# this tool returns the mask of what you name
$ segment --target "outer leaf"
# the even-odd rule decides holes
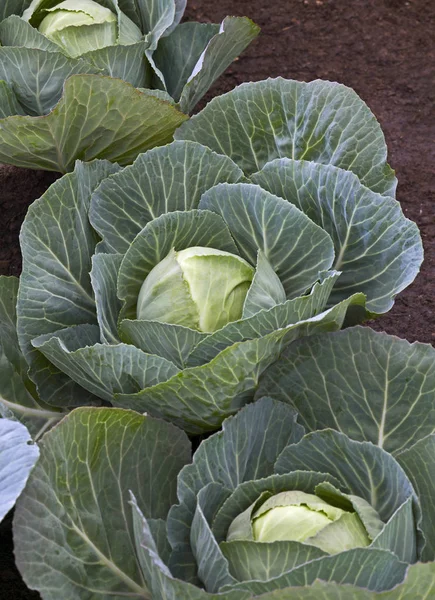
[[[149,519],[145,519],[142,513],[133,501],[133,507],[135,527],[135,535],[137,551],[142,563],[144,572],[149,582],[149,586],[152,591],[152,600],[251,600],[251,596],[248,592],[238,591],[230,591],[226,593],[213,594],[209,594],[200,588],[172,577],[168,569],[161,559],[158,546],[154,537],[155,533],[155,525],[153,530],[154,523]]]
[[[22,354],[19,346],[16,328],[16,308],[19,282],[18,278],[14,277],[0,276],[0,351],[7,361],[10,362],[22,379],[26,379],[28,366]]]
[[[157,548],[160,555],[166,563],[169,559],[171,548],[169,542],[167,538],[167,532],[166,521],[162,519],[149,519],[149,525],[156,543]]]
[[[326,581],[333,581],[340,584],[351,584],[378,592],[390,589],[402,581],[405,575],[407,565],[398,561],[397,557],[389,552],[379,550],[358,548],[335,555],[321,558],[301,566],[281,576],[265,582],[253,581],[244,582],[236,585],[234,589],[251,590],[257,597],[274,589],[282,589],[291,586],[308,586],[317,580]]]
[[[289,403],[298,411],[301,421],[307,429],[312,431],[329,427],[339,430],[355,440],[371,442],[394,454],[410,446],[420,439],[434,432],[435,410],[433,400],[435,392],[435,351],[431,346],[418,343],[410,344],[406,341],[364,327],[356,327],[347,330],[301,341],[292,345],[263,377],[257,395],[267,394]]]
[[[214,35],[219,32],[219,25],[208,23],[187,22],[180,25],[168,36],[161,39],[155,52],[153,57],[158,68],[163,75],[168,92],[178,103],[184,87],[192,73],[195,66],[204,50]]]
[[[135,547],[142,572],[149,587],[151,587],[154,563],[166,575],[170,577],[171,575],[169,570],[159,555],[159,550],[156,542],[154,539],[151,526],[152,521],[145,518],[137,503],[137,501],[132,492],[130,492],[131,499],[130,503],[132,507]]]
[[[329,331],[339,329],[342,325],[349,304],[363,302],[363,298],[355,297],[317,316],[270,333],[261,338],[237,343],[224,350],[209,363],[203,366],[186,369],[167,381],[135,394],[117,394],[113,401],[114,405],[138,410],[169,419],[190,433],[197,434],[216,429],[226,417],[234,413],[252,399],[260,376],[278,357],[286,345],[299,338],[321,331]]]
[[[193,464],[184,468],[179,477],[178,488],[179,506],[174,506],[169,513],[168,524],[168,536],[174,550],[170,565],[172,573],[188,581],[195,581],[196,565],[190,546],[190,530],[195,510],[197,495],[200,489],[213,482],[219,483],[229,489],[235,489],[244,481],[265,477],[273,473],[274,463],[280,453],[288,444],[299,440],[303,434],[302,428],[296,424],[296,414],[288,407],[265,397],[254,405],[244,408],[234,417],[224,422],[222,431],[205,440],[195,454]]]
[[[118,39],[117,41],[118,45],[128,45],[137,42],[138,38],[142,37],[142,32],[136,22],[136,14],[131,15],[131,17],[128,16],[129,13],[134,11],[134,0],[107,0],[109,5],[108,7],[112,9],[112,12],[116,13],[118,17]]]
[[[319,272],[330,268],[334,257],[332,241],[329,235],[291,204],[255,185],[239,183],[241,184],[221,184],[205,193],[200,201],[199,208],[212,211],[222,216],[236,242],[240,255],[252,264],[256,263],[258,250],[262,251],[279,277],[288,299],[302,295],[318,278]]]
[[[288,600],[290,596],[292,600],[337,600],[407,600],[411,598],[415,600],[428,600],[435,591],[435,563],[413,565],[408,568],[407,575],[404,582],[389,591],[381,592],[374,592],[348,585],[316,581],[312,586],[294,587],[267,593],[260,596],[261,600]]]
[[[155,72],[156,87],[166,89],[165,86],[164,76],[158,68],[154,60],[153,55],[162,36],[170,33],[174,26],[176,15],[176,0],[141,0],[136,0],[141,20],[143,31],[149,32],[145,38],[148,44],[148,48],[145,53],[147,58]]]
[[[4,81],[0,81],[0,119],[14,115],[20,114],[24,116],[25,112],[19,104],[16,96],[11,87],[8,83]]]
[[[198,492],[197,504],[191,527],[191,537],[192,551],[198,566],[198,576],[203,583],[208,592],[217,592],[225,585],[231,586],[238,581],[230,574],[228,562],[220,549],[218,544],[212,533],[210,525],[214,515],[230,493],[228,489],[217,483],[211,483]]]
[[[435,513],[433,500],[435,491],[435,435],[430,435],[420,440],[411,447],[398,454],[397,459],[400,464],[406,472],[416,490],[422,509],[422,520],[421,525],[426,541],[426,545],[422,553],[422,560],[427,561],[431,561],[435,560]]]
[[[170,142],[174,131],[187,117],[172,105],[149,94],[140,92],[127,83],[117,79],[99,76],[77,75],[66,80],[63,96],[54,110],[44,118],[36,118],[27,116],[16,116],[0,121],[1,142],[0,147],[0,161],[24,167],[66,172],[73,169],[76,158],[87,161],[97,158],[103,158],[126,165],[132,162],[138,154],[152,147]],[[108,111],[100,110],[107,105]]]
[[[244,482],[264,478],[274,473],[275,461],[286,446],[298,442],[302,437],[304,432],[302,427],[296,423],[296,413],[284,404],[266,397],[244,408],[233,417],[228,419],[223,423],[222,430],[203,442],[195,454],[193,464],[185,468],[180,476],[178,487],[178,496],[181,503],[195,497],[201,488],[212,482],[218,482],[233,490]]]
[[[0,41],[3,46],[9,46],[33,48],[59,53],[59,46],[42,34],[34,27],[17,15],[13,15],[1,22],[0,23]]]
[[[154,321],[123,320],[120,325],[120,333],[122,340],[127,343],[132,344],[144,351],[164,357],[172,362],[181,369],[186,366],[187,359],[194,346],[207,336],[207,334],[181,326]]]
[[[175,8],[175,0],[134,0],[140,17],[141,25],[141,30],[148,35],[152,49],[154,49],[156,44],[162,35],[173,25],[176,18]]]
[[[165,33],[165,35],[168,35],[174,29],[178,26],[184,14],[185,9],[187,4],[187,0],[175,0],[175,16],[174,21],[172,25]]]
[[[149,221],[165,213],[175,211],[186,211],[197,208],[201,197],[204,192],[220,182],[237,182],[243,175],[242,171],[227,157],[220,156],[198,144],[190,142],[175,142],[166,146],[154,149],[138,157],[133,165],[104,181],[92,196],[90,219],[94,227],[100,234],[104,241],[104,247],[113,252],[125,253],[135,237]]]
[[[63,416],[63,414],[45,404],[39,399],[34,385],[27,376],[28,365],[21,352],[18,341],[16,329],[16,306],[19,280],[14,277],[0,277],[0,414],[6,418],[16,419],[26,425],[32,435],[38,437],[41,432]]]
[[[338,479],[351,493],[364,499],[378,512],[382,521],[386,523],[408,498],[414,496],[414,491],[405,473],[393,457],[381,449],[366,442],[358,442],[351,440],[345,435],[332,430],[325,430],[308,434],[297,444],[287,447],[280,456],[276,464],[276,473],[287,473],[298,469],[319,471],[329,473]]]
[[[410,497],[396,512],[370,547],[375,548],[379,548],[393,552],[400,560],[408,564],[415,563],[421,554],[419,550],[420,541],[418,537],[415,525],[416,519],[414,513],[413,499]]]
[[[386,145],[381,129],[373,114],[354,91],[342,85],[318,80],[308,83],[278,79],[259,82],[243,84],[231,92],[216,98],[177,132],[176,139],[192,139],[229,156],[248,174],[256,172],[273,159],[286,157],[299,160],[303,159],[336,166],[353,171],[367,187],[385,195],[394,195],[396,184],[394,173],[386,163]]]
[[[193,246],[205,246],[237,254],[237,249],[223,219],[210,211],[191,210],[182,212],[178,211],[164,214],[151,221],[134,239],[124,257],[119,271],[118,284],[118,297],[125,302],[122,317],[136,318],[136,306],[138,297],[142,284],[152,268],[167,256],[172,249],[178,251]]]
[[[35,390],[34,385],[27,377],[22,375],[17,371],[12,363],[8,360],[3,352],[3,348],[0,348],[0,415],[6,419],[13,419],[19,421],[24,424],[35,439],[38,439],[43,432],[64,416],[64,413],[46,404],[40,400]],[[86,402],[86,395],[82,400]]]
[[[108,0],[111,1],[115,1],[118,5],[118,9],[128,17],[139,27],[141,27],[141,22],[138,11],[137,4],[136,0]]]
[[[177,103],[174,100],[165,90],[156,89],[138,88],[141,92],[165,101],[170,103],[172,106],[176,106]]]
[[[93,398],[56,369],[31,346],[31,340],[41,335],[55,332],[66,327],[83,324],[97,324],[96,311],[89,273],[91,269],[91,258],[98,239],[87,219],[90,194],[103,178],[116,171],[116,167],[106,162],[96,162],[91,164],[78,163],[75,172],[55,182],[39,201],[35,202],[30,208],[21,231],[21,246],[23,257],[23,270],[21,278],[17,309],[18,318],[17,327],[21,350],[31,366],[31,377],[37,383],[40,396],[50,404],[65,406],[87,403]]]
[[[116,295],[118,271],[123,257],[121,254],[96,254],[92,258],[91,282],[95,297],[98,323],[100,328],[102,343],[115,343],[119,342],[117,327],[118,316],[121,309],[121,303]]]
[[[276,195],[286,199],[298,207],[316,223],[328,232],[334,242],[336,258],[334,268],[343,272],[331,296],[331,303],[338,302],[352,293],[361,292],[366,293],[368,309],[373,312],[382,313],[388,311],[393,305],[395,296],[415,279],[423,258],[423,249],[417,225],[405,218],[398,202],[375,193],[363,186],[352,172],[312,162],[280,159],[267,164],[252,180]]]
[[[167,380],[177,374],[178,370],[174,364],[164,358],[157,356],[146,354],[134,346],[122,344],[115,345],[99,344],[94,340],[87,340],[89,326],[84,325],[63,330],[53,335],[41,336],[33,341],[34,346],[40,350],[50,361],[85,389],[103,399],[111,402],[115,394],[122,392],[134,394],[145,387],[156,385]],[[96,337],[99,331],[95,331]]]
[[[28,586],[41,592],[45,600],[59,599],[59,596],[73,600],[95,595],[102,599],[120,598],[126,595],[145,599],[151,597],[144,581],[135,551],[133,523],[129,502],[129,490],[133,491],[142,510],[152,518],[164,518],[171,504],[175,500],[176,476],[181,467],[189,461],[190,445],[185,434],[168,424],[130,412],[110,409],[78,409],[44,437],[41,447],[41,457],[17,508],[14,522],[15,550],[19,568]]]
[[[195,66],[182,92],[180,99],[180,107],[185,113],[190,113],[214,82],[226,69],[247,47],[259,34],[260,28],[252,21],[246,17],[226,17],[220,27],[219,33],[211,39]]]
[[[13,14],[21,15],[23,11],[27,8],[31,1],[32,0],[3,0],[3,1],[0,7],[0,22],[4,19]]]
[[[0,522],[13,506],[24,488],[27,480],[32,469],[39,456],[39,450],[37,445],[31,444],[31,438],[28,431],[24,425],[5,419],[0,419]]]
[[[150,86],[151,72],[151,68],[148,61],[145,56],[146,42],[139,42],[135,44],[110,46],[83,54],[82,58],[100,70],[106,75],[123,80],[138,88],[146,88]]]
[[[36,48],[14,47],[0,47],[0,79],[7,81],[13,88],[18,100],[29,115],[47,115],[61,98],[63,87],[66,79],[75,74],[98,74],[100,70],[82,59],[72,59],[59,52],[50,52]],[[5,135],[4,130],[1,137]]]
[[[234,541],[229,543],[225,542],[221,543],[220,548],[229,562],[231,574],[239,581],[254,580],[266,581],[279,576],[285,571],[289,571],[302,564],[327,555],[317,547],[295,542],[283,542],[265,543],[245,541]]]

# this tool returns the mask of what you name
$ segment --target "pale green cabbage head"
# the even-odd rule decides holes
[[[118,41],[118,19],[114,12],[92,0],[65,0],[48,7],[41,3],[41,0],[35,0],[23,15],[24,20],[32,20],[38,24],[39,31],[56,44],[67,54],[72,57],[76,57],[93,50],[116,45]],[[132,43],[140,40],[143,36],[139,28],[129,19],[124,15],[124,27],[128,27]]]
[[[185,326],[203,332],[213,332],[242,317],[244,302],[253,278],[255,270],[249,263],[242,258],[228,252],[206,247],[191,247],[178,252],[173,250],[160,262],[152,270],[146,278],[139,294],[137,308],[137,319],[149,320]]]
[[[311,494],[296,490],[278,493],[266,499],[262,498],[244,512],[234,519],[228,531],[227,541],[248,540],[265,543],[280,541],[290,541],[301,542],[319,548],[327,553],[332,554],[355,548],[370,546],[371,540],[361,519],[357,513],[350,504],[348,510],[326,501],[315,494]],[[358,506],[370,514],[372,523],[377,522],[381,531],[382,523],[376,511],[362,498],[358,498]]]

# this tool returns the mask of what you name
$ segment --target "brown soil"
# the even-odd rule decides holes
[[[0,165],[0,197],[1,217],[0,226],[1,230],[0,259],[0,275],[19,275],[21,268],[21,256],[19,242],[19,232],[28,207],[34,200],[42,195],[53,181],[61,175],[59,174],[41,171],[35,171],[16,168],[9,165]]]
[[[399,182],[397,197],[407,217],[417,222],[420,228],[425,249],[425,260],[420,274],[412,285],[399,295],[393,309],[385,316],[369,324],[374,328],[409,340],[435,343],[435,37],[435,3],[431,0],[281,0],[272,3],[266,0],[220,0],[218,10],[212,1],[191,0],[189,16],[204,21],[222,17],[226,14],[248,15],[260,25],[262,31],[259,38],[241,58],[222,76],[206,99],[228,91],[242,82],[279,76],[307,81],[319,78],[339,82],[353,88],[366,101],[381,123],[389,149],[389,162],[396,171]]]
[[[430,0],[265,0],[190,0],[186,16],[188,20],[217,22],[227,15],[249,15],[263,28],[261,36],[218,82],[206,99],[230,90],[241,82],[279,76],[307,81],[320,78],[341,82],[355,89],[374,111],[384,130],[389,148],[390,163],[396,170],[399,181],[398,196],[406,215],[420,226],[425,248],[425,260],[421,273],[413,284],[399,296],[392,311],[372,324],[375,328],[407,339],[435,343],[435,42],[435,3]],[[2,167],[0,171],[1,221],[0,273],[19,275],[20,263],[18,236],[21,223],[29,204],[42,193],[55,178],[54,174]],[[0,566],[0,582],[5,596],[15,600],[39,597],[24,591],[10,561],[10,541],[7,525],[0,528]],[[5,587],[12,585],[8,595]]]

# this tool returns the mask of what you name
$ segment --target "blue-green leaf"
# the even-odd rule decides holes
[[[263,168],[266,163],[277,158],[289,158],[299,160],[307,160],[323,164],[331,164],[354,172],[366,186],[375,191],[387,195],[394,195],[397,182],[393,172],[386,162],[387,151],[384,137],[378,122],[369,109],[353,90],[340,84],[319,80],[308,83],[279,78],[253,83],[245,83],[234,90],[215,99],[176,132],[176,139],[188,139],[197,141],[216,151],[229,156],[249,175]]]
[[[220,156],[199,144],[189,142],[175,142],[166,146],[153,149],[138,157],[134,163],[116,175],[105,180],[93,194],[91,204],[90,219],[94,227],[104,240],[104,246],[108,251],[125,253],[136,235],[152,220],[168,212],[179,211],[188,211],[197,208],[202,194],[220,182],[237,182],[244,173],[227,157]]]
[[[134,346],[125,344],[110,345],[98,343],[99,331],[93,326],[84,325],[62,330],[53,335],[40,336],[33,341],[33,345],[37,348],[55,365],[85,389],[102,399],[112,402],[115,395],[122,392],[133,394],[146,387],[156,385],[169,379],[177,374],[178,370],[173,363],[161,357],[145,353]],[[91,328],[94,333],[87,337]]]
[[[18,340],[16,326],[16,309],[19,280],[14,277],[8,277],[0,276],[0,414],[5,418],[16,419],[28,428],[30,434],[36,438],[47,428],[63,417],[63,413],[58,409],[48,406],[39,398],[34,384],[28,377],[28,365],[21,351]]]
[[[0,419],[0,522],[14,505],[25,486],[30,473],[39,456],[39,450],[37,445],[31,443],[31,438],[29,433],[25,426],[19,423],[6,419]]]
[[[422,560],[427,561],[435,561],[435,513],[433,500],[435,492],[435,435],[430,435],[418,441],[412,446],[397,455],[397,460],[405,471],[416,490],[422,509],[422,516],[421,527],[425,538],[426,544],[422,554]]]
[[[52,90],[49,96],[50,86],[44,85],[44,81],[40,81],[44,74],[42,69],[33,85],[41,85],[45,95],[38,104],[47,96],[55,105],[63,88],[63,95],[54,109],[45,117],[12,116],[0,121],[1,136],[0,161],[26,168],[36,168],[64,172],[73,170],[76,159],[87,161],[99,158],[126,165],[132,163],[139,153],[155,146],[171,142],[174,130],[188,117],[170,103],[138,90],[126,82],[109,77],[82,74],[69,77],[66,82],[62,79],[58,94],[55,98]],[[29,92],[29,98],[18,96],[20,102],[27,110],[27,103],[35,101],[35,94]],[[39,50],[19,49],[31,53],[42,52],[46,61],[54,54]],[[96,71],[90,65],[87,70],[77,67],[81,73]],[[27,72],[22,71],[19,77],[26,78]],[[0,48],[0,58],[2,52],[13,48]],[[28,82],[20,81],[24,89]],[[60,55],[63,60],[72,60]],[[0,59],[0,79],[2,78]],[[102,106],[109,108],[102,111]]]
[[[40,447],[41,456],[17,507],[14,522],[15,551],[18,566],[28,586],[39,591],[46,600],[54,600],[59,597],[77,600],[97,594],[101,598],[106,599],[128,595],[151,600],[151,595],[143,576],[135,548],[133,517],[129,503],[131,489],[143,513],[153,519],[164,519],[175,498],[177,473],[190,459],[190,445],[185,434],[171,425],[133,412],[111,409],[90,409],[82,408],[75,411],[44,437]]]
[[[417,225],[405,217],[398,202],[367,189],[352,172],[313,162],[280,159],[269,163],[252,177],[253,181],[274,194],[286,199],[300,209],[331,236],[335,249],[334,269],[343,272],[331,295],[331,303],[335,303],[355,292],[366,293],[368,310],[378,313],[386,312],[393,306],[395,296],[412,282],[418,273],[423,257],[423,248]]]
[[[91,260],[98,238],[88,222],[87,215],[91,191],[106,177],[117,170],[116,166],[104,161],[96,161],[89,164],[77,163],[75,172],[56,181],[42,197],[30,207],[21,231],[21,248],[23,256],[23,269],[20,281],[17,310],[17,328],[21,349],[31,368],[30,375],[37,385],[41,398],[50,404],[64,406],[84,405],[95,399],[48,362],[31,344],[32,340],[39,336],[53,333],[66,327],[97,323],[96,307],[90,278]]]
[[[329,235],[314,223],[293,205],[253,184],[227,184],[223,183],[206,192],[201,199],[199,208],[212,211],[220,215],[227,225],[236,243],[242,257],[252,264],[256,264],[258,251],[261,250],[279,277],[288,299],[302,295],[318,278],[319,272],[329,269],[332,265],[334,254],[333,244]]]
[[[372,442],[394,455],[435,431],[435,408],[433,400],[435,393],[435,350],[429,345],[408,342],[364,327],[356,327],[339,332],[315,337],[292,344],[262,378],[257,395],[270,395],[288,403],[298,411],[301,423],[310,431],[331,427],[340,431],[355,440]]]
[[[189,78],[181,93],[180,100],[180,108],[187,113],[191,113],[195,106],[208,90],[214,82],[225,70],[247,47],[259,34],[260,28],[252,21],[246,17],[226,17],[221,24],[218,32],[211,38],[190,74]]]
[[[116,294],[118,273],[123,256],[120,254],[96,254],[92,256],[92,268],[90,274],[93,291],[95,296],[97,317],[101,336],[101,342],[106,343],[119,343],[119,339],[117,326],[119,313],[122,305]]]

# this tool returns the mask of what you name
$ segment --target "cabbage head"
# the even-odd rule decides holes
[[[126,165],[132,162],[140,152],[171,141],[174,131],[185,119],[212,84],[258,34],[259,28],[245,17],[227,17],[220,25],[191,22],[180,24],[187,0],[18,0],[14,2],[7,0],[0,7],[0,124],[2,132],[0,144],[0,161],[23,167],[65,172],[71,171],[77,158],[84,160],[104,158]]]
[[[189,442],[182,430],[155,418],[116,408],[78,408],[44,436],[40,444],[41,456],[18,503],[14,520],[15,552],[19,568],[28,586],[39,591],[44,600],[54,600],[60,589],[65,598],[80,600],[87,589],[103,598],[128,596],[156,600],[286,600],[291,597],[307,600],[397,600],[401,598],[431,598],[435,590],[434,480],[435,450],[433,395],[435,376],[435,350],[427,344],[413,344],[361,327],[299,340],[286,350],[289,369],[275,369],[271,390],[274,398],[263,396],[223,422],[223,429],[202,442],[191,459]],[[314,413],[323,429],[314,431],[307,425]],[[299,415],[293,406],[303,394],[306,400]],[[290,378],[296,385],[292,403],[285,396],[291,395]],[[326,426],[330,414],[335,417],[335,427]],[[325,390],[324,402],[317,395],[321,384]],[[322,377],[317,377],[318,361],[322,364]],[[263,380],[263,393],[273,377]]]
[[[22,15],[23,20],[31,24],[48,39],[57,44],[64,53],[71,57],[77,57],[89,51],[116,45],[120,42],[118,19],[115,12],[93,0],[65,0],[54,2],[43,0],[33,0],[29,7]],[[143,34],[140,28],[130,19],[123,14],[123,28],[128,35],[123,41],[124,45],[133,44],[142,40]]]

